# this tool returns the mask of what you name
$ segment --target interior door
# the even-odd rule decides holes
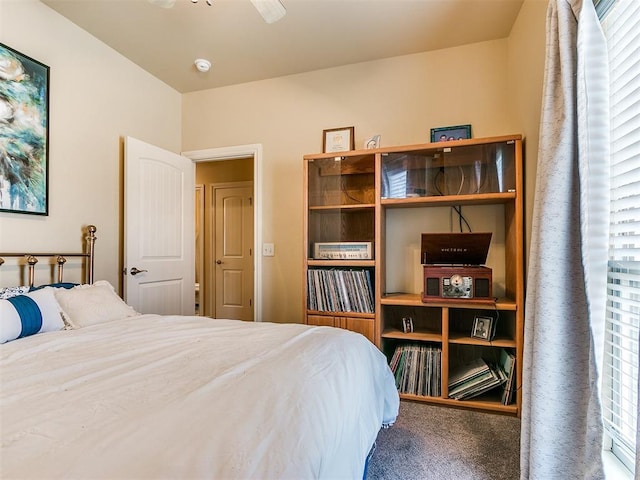
[[[124,260],[124,282],[125,300],[139,312],[147,313],[193,315],[195,308],[195,272],[194,249],[195,240],[194,207],[195,167],[190,159],[129,137],[125,139]]]
[[[214,202],[215,230],[215,318],[222,318],[253,321],[253,213],[253,186],[239,186],[233,187],[215,188]]]

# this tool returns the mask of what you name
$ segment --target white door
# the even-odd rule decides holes
[[[190,159],[129,137],[125,140],[124,259],[124,280],[125,300],[139,312],[145,313],[193,315],[195,310],[194,211],[195,167]]]
[[[253,280],[253,186],[239,186],[237,187],[215,188],[214,204],[215,226],[215,318],[222,318],[253,321]]]

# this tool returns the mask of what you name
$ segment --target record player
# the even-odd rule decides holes
[[[424,279],[422,298],[423,302],[463,301],[493,303],[494,299],[492,292],[492,270],[484,265],[487,256],[492,234],[488,233],[424,233],[421,240],[421,261],[423,265]]]

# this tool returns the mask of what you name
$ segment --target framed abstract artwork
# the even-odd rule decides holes
[[[49,67],[5,45],[0,42],[0,212],[6,212],[41,215],[48,215],[49,113]]]

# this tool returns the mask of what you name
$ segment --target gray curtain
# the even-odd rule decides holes
[[[605,42],[592,2],[587,0],[551,0],[547,12],[547,41],[536,187],[526,301],[523,370],[523,399],[521,441],[521,479],[604,479],[601,454],[603,429],[599,396],[599,368],[602,358],[606,300],[606,277],[609,199],[608,132],[608,71]]]

